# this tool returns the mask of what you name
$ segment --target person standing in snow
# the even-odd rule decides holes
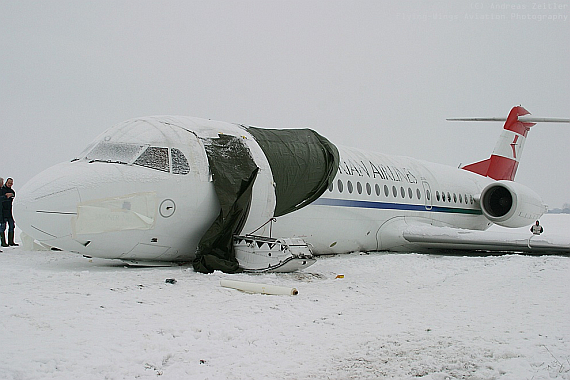
[[[16,192],[12,188],[13,182],[13,178],[8,178],[5,183],[0,190],[0,196],[2,201],[0,230],[0,234],[1,244],[3,247],[14,246],[19,246],[14,241],[14,232],[15,224],[14,219],[12,213],[12,203]],[[5,234],[6,224],[8,224],[8,241],[6,241]]]
[[[3,220],[1,213],[1,206],[3,203],[3,201],[7,199],[7,196],[2,194],[0,189],[0,225],[2,224]],[[5,244],[5,238],[3,233],[2,232],[1,239],[2,237],[1,244],[3,247]],[[1,176],[0,178],[0,184],[3,184],[4,182],[3,178]],[[3,251],[1,250],[0,250],[1,253]]]
[[[531,227],[530,231],[535,235],[539,235],[543,232],[543,228],[544,227],[540,226],[538,219],[535,224],[531,226]]]

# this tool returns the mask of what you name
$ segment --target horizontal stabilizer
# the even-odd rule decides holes
[[[526,116],[519,116],[517,120],[521,122],[532,123],[546,122],[559,123],[570,123],[570,119],[566,118],[549,118]],[[475,117],[471,118],[447,118],[446,121],[505,121],[508,119],[504,117],[496,117],[486,118]]]

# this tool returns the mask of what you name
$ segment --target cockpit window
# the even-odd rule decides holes
[[[129,165],[132,164],[169,173],[172,164],[172,174],[185,175],[190,172],[190,165],[184,153],[178,149],[171,147],[169,155],[169,148],[163,147],[156,147],[145,145],[101,141],[93,147],[93,144],[83,151],[80,157],[91,162],[101,162],[125,164]],[[72,161],[79,160],[77,158]]]
[[[128,164],[132,162],[142,151],[146,147],[143,145],[120,143],[100,142],[84,157],[88,160]]]
[[[190,168],[187,159],[181,151],[175,148],[171,148],[172,160],[172,174],[179,174],[184,175],[190,173]]]
[[[153,147],[149,147],[139,156],[133,164],[158,170],[166,172],[170,171],[169,165],[168,148]]]

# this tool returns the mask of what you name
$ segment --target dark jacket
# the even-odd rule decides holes
[[[533,234],[538,235],[542,233],[544,231],[542,226],[536,224],[531,226],[530,230]]]
[[[16,191],[12,189],[14,188],[9,188],[5,186],[1,186],[3,187],[0,190],[0,199],[2,202],[2,215],[3,219],[12,217],[12,203],[15,196]],[[8,193],[12,193],[15,195],[7,199],[6,194]]]

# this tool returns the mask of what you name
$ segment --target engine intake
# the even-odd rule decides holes
[[[513,201],[513,197],[508,189],[502,186],[496,185],[498,186],[493,186],[488,189],[486,196],[482,198],[483,202],[484,202],[482,207],[487,211],[489,215],[495,218],[499,218],[505,216],[512,209]]]
[[[516,228],[530,225],[544,214],[546,208],[541,199],[534,191],[523,185],[511,181],[501,180],[488,185],[482,190],[480,198],[480,203],[483,213],[487,219],[496,224],[506,227]]]

